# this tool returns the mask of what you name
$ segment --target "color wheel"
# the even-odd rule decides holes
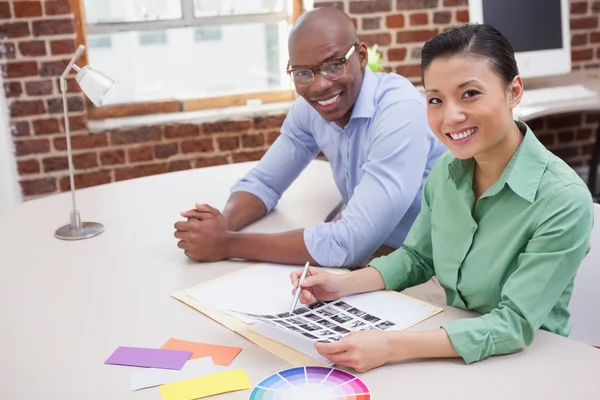
[[[256,385],[250,394],[249,400],[363,400],[367,400],[371,398],[367,387],[363,381],[354,375],[341,370],[329,367],[309,366],[285,369],[266,378]]]

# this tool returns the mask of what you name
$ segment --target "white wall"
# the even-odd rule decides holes
[[[18,178],[15,159],[14,155],[8,116],[8,108],[6,98],[3,90],[0,90],[0,208],[17,203],[21,200],[21,192],[18,183]],[[0,88],[3,87],[2,82],[2,78],[0,75]]]

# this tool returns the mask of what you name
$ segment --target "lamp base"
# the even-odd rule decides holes
[[[104,227],[101,223],[91,222],[81,222],[82,230],[73,229],[71,223],[61,227],[55,231],[55,237],[62,240],[78,240],[87,239],[96,236],[100,234],[104,231]]]

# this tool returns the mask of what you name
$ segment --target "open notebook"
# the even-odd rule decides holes
[[[404,330],[442,311],[439,307],[393,292],[381,291],[350,296],[331,302],[320,302],[309,305],[299,304],[292,315],[287,314],[293,298],[291,291],[290,273],[299,267],[273,264],[258,264],[235,273],[175,294],[173,296],[204,312],[201,308],[206,307],[217,311],[241,322],[237,327],[227,326],[239,333],[250,331],[261,336],[268,338],[323,364],[331,365],[328,360],[322,358],[314,349],[313,342],[319,341],[330,342],[339,340],[352,331],[365,330]],[[331,273],[346,273],[341,270],[325,269]],[[220,323],[219,318],[209,315]]]

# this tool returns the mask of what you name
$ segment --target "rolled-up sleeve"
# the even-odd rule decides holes
[[[425,105],[415,100],[403,100],[381,105],[381,109],[374,116],[371,128],[372,142],[366,163],[362,167],[364,173],[351,198],[342,213],[341,219],[332,223],[319,223],[304,230],[305,243],[310,254],[320,265],[334,267],[357,266],[361,264],[384,242],[399,223],[418,194],[431,147],[432,136],[425,134],[430,129],[427,122]]]
[[[265,204],[268,213],[274,208],[284,192],[306,167],[311,160],[318,154],[319,150],[314,138],[302,122],[308,120],[306,107],[309,106],[301,103],[303,99],[298,99],[294,103],[283,122],[280,135],[261,159],[256,167],[235,183],[229,192],[233,193],[241,191],[250,193],[258,197]]]
[[[517,268],[507,280],[502,289],[500,304],[490,312],[480,317],[456,320],[443,325],[458,355],[468,364],[495,355],[512,353],[530,345],[533,341],[536,332],[542,325],[565,291],[572,283],[579,267],[590,248],[590,238],[593,222],[593,206],[589,190],[581,185],[572,184],[559,190],[549,199],[535,231],[523,252],[519,256]]]

